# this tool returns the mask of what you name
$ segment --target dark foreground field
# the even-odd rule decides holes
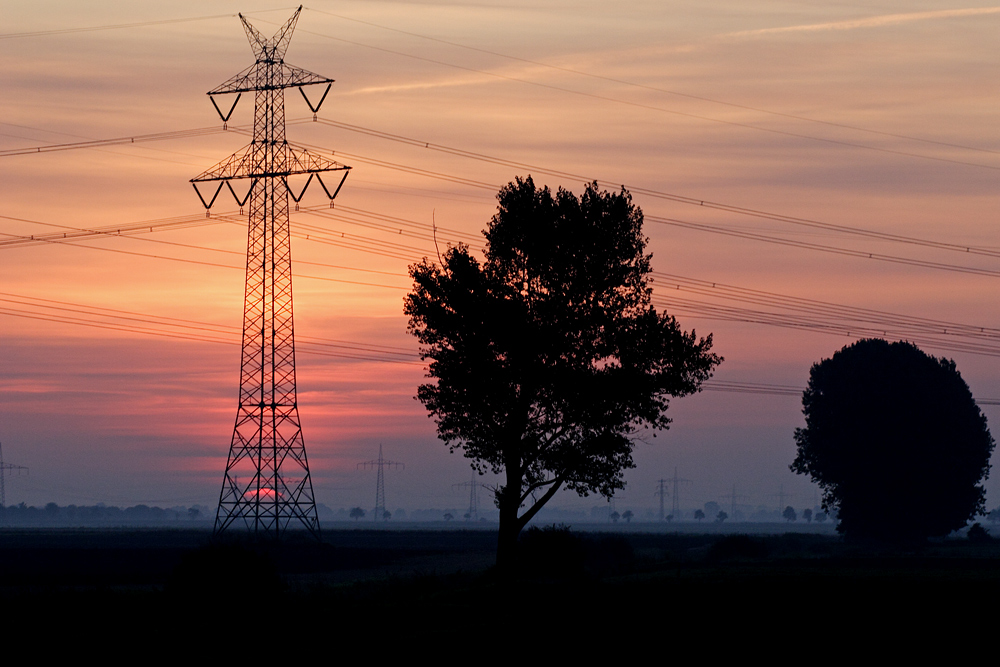
[[[491,569],[496,534],[486,531],[326,531],[322,544],[295,534],[280,544],[255,544],[237,539],[212,543],[205,531],[130,530],[0,530],[0,628],[41,623],[114,630],[128,637],[141,630],[187,629],[195,633],[227,623],[292,622],[296,630],[345,639],[447,637],[465,640],[524,632],[576,641],[730,641],[735,637],[824,642],[846,630],[880,637],[906,627],[907,641],[925,640],[918,628],[932,628],[939,640],[958,632],[970,636],[992,624],[1000,587],[1000,543],[951,540],[904,548],[849,544],[831,536],[798,534],[768,536],[576,533],[559,530],[533,531],[523,536],[520,569],[506,578]]]

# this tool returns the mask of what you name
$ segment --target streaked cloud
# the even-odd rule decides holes
[[[1000,13],[1000,7],[986,7],[931,11],[884,15],[858,19],[751,30],[728,33],[719,36],[725,38],[737,38],[756,37],[784,33],[803,32],[840,31],[882,27],[920,21],[945,19],[994,14]]]

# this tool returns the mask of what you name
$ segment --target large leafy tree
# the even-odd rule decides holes
[[[994,443],[985,420],[952,360],[929,356],[910,343],[868,339],[852,344],[812,367],[802,404],[807,426],[794,431],[799,451],[790,469],[809,476],[823,488],[823,509],[839,511],[838,530],[854,537],[900,540],[917,540],[946,534],[965,525],[973,516],[984,511],[985,490],[979,483],[988,476]]]
[[[503,566],[509,559],[521,529],[561,487],[583,494],[598,493],[609,497],[624,486],[623,471],[632,467],[633,439],[641,429],[666,429],[671,421],[666,416],[669,398],[694,393],[722,359],[709,351],[713,340],[682,331],[674,319],[651,306],[650,260],[642,230],[642,214],[626,191],[611,194],[590,183],[580,199],[562,188],[554,196],[548,188],[537,188],[530,177],[516,180],[499,190],[499,208],[485,231],[485,261],[479,262],[466,246],[450,247],[439,264],[426,260],[409,268],[415,286],[404,302],[410,331],[419,339],[432,381],[419,387],[417,396],[436,420],[438,435],[454,451],[459,448],[481,474],[487,470],[505,476],[495,495],[501,518],[497,560]]]

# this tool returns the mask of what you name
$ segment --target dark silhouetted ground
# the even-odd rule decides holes
[[[551,633],[567,641],[714,642],[787,639],[798,646],[835,641],[841,633],[889,638],[906,628],[906,642],[926,639],[918,629],[934,627],[935,637],[984,629],[1000,589],[1000,543],[995,540],[946,540],[908,548],[846,543],[834,536],[799,534],[769,536],[574,532],[552,528],[523,534],[520,569],[503,579],[492,568],[496,535],[486,531],[326,531],[322,543],[294,534],[280,544],[258,544],[234,538],[212,543],[207,531],[155,530],[0,530],[0,626],[10,631],[44,622],[93,630],[112,628],[128,641],[151,628],[210,633],[225,619],[291,614],[298,630],[343,639],[448,637],[464,642],[522,632]]]

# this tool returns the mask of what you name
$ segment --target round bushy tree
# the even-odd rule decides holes
[[[795,472],[809,475],[823,490],[823,508],[840,512],[838,530],[852,537],[910,540],[944,535],[962,526],[984,509],[985,491],[980,484],[988,475],[994,442],[986,421],[952,360],[931,357],[910,343],[868,339],[852,344],[813,366],[802,403],[806,426],[795,431],[798,453],[790,468]]]

